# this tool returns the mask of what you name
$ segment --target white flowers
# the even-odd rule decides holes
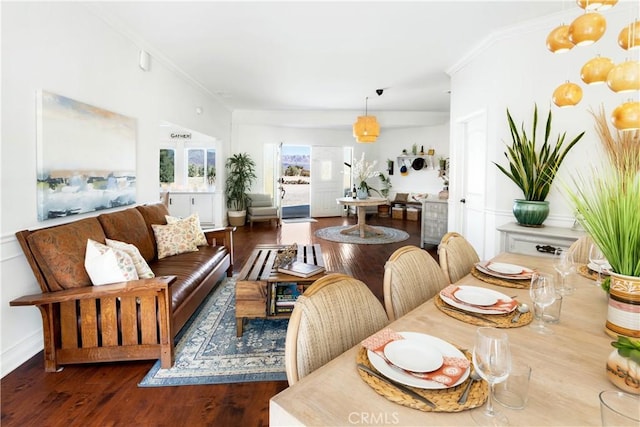
[[[357,186],[361,187],[364,182],[366,187],[366,183],[365,181],[369,178],[376,177],[380,175],[380,171],[374,169],[377,164],[377,160],[370,162],[365,161],[365,155],[363,152],[360,160],[354,160],[352,167],[352,174],[354,182]]]

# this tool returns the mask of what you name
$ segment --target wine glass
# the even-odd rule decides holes
[[[597,266],[598,278],[594,285],[600,286],[602,282],[602,269],[603,265],[607,264],[607,260],[604,255],[600,248],[593,242],[590,247],[589,254],[589,261]]]
[[[565,250],[557,253],[557,257],[554,262],[554,269],[557,271],[561,278],[561,283],[557,290],[561,296],[570,295],[574,292],[575,288],[571,285],[567,283],[566,278],[574,271],[575,267],[573,256],[571,252]]]
[[[551,275],[539,273],[534,273],[531,280],[530,292],[530,296],[534,304],[534,313],[535,321],[530,325],[538,332],[544,334],[550,334],[554,332],[546,326],[543,320],[543,315],[544,309],[553,303],[556,298],[556,290],[554,285],[553,278]]]
[[[508,335],[504,331],[491,327],[481,327],[476,330],[475,342],[472,359],[476,372],[485,380],[489,383],[489,390],[487,402],[484,411],[476,411],[472,412],[472,417],[478,425],[487,426],[493,426],[508,425],[508,420],[505,415],[494,409],[493,400],[495,384],[506,380],[511,369],[511,357],[508,339]]]

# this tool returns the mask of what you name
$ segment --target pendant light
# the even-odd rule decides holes
[[[581,87],[574,83],[568,81],[563,84],[557,87],[553,93],[552,99],[555,105],[562,108],[567,107],[575,106],[581,101],[583,93]]]
[[[604,83],[607,79],[608,74],[615,65],[611,59],[597,56],[584,64],[580,73],[581,79],[587,84],[593,84]]]
[[[612,68],[607,77],[607,84],[611,90],[617,93],[621,92],[636,91],[640,90],[640,61],[629,60],[617,65]]]
[[[569,40],[569,25],[562,24],[551,31],[547,37],[546,41],[546,45],[549,50],[554,53],[560,53],[567,52],[575,46],[573,42]]]
[[[614,109],[611,118],[613,125],[618,129],[622,131],[628,131],[640,129],[640,102],[629,101],[620,105]]]
[[[618,0],[575,0],[579,7],[588,11],[599,11],[606,10],[612,7],[617,4]]]
[[[606,20],[600,13],[590,12],[582,15],[577,18],[570,24],[568,36],[569,40],[578,46],[585,46],[594,43],[602,37],[606,29]]]
[[[359,116],[353,126],[353,134],[358,143],[371,143],[375,142],[380,132],[380,128],[375,116],[368,116],[368,96],[365,99],[365,116]]]
[[[634,22],[623,28],[619,34],[618,39],[618,43],[620,47],[626,50],[632,49],[640,47],[640,23],[637,19]]]

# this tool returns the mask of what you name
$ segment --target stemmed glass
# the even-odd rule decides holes
[[[567,283],[566,278],[574,271],[575,267],[573,256],[571,252],[565,250],[558,253],[556,258],[554,262],[554,267],[555,269],[561,277],[561,282],[560,286],[557,290],[560,295],[570,295],[574,292],[575,288]]]
[[[494,385],[507,379],[511,369],[511,357],[508,339],[508,335],[503,331],[490,327],[481,327],[476,330],[475,343],[472,357],[475,369],[481,377],[489,383],[489,390],[487,404],[484,411],[476,411],[472,412],[472,416],[476,423],[483,426],[495,426],[508,425],[508,419],[501,413],[495,410],[493,405]]]
[[[544,324],[543,317],[544,309],[553,303],[556,298],[556,290],[554,285],[553,278],[551,275],[539,273],[534,273],[531,280],[530,292],[530,296],[534,304],[534,316],[536,321],[531,324],[531,327],[535,329],[537,333],[549,334],[554,332]]]
[[[598,280],[594,283],[598,286],[600,286],[602,282],[602,269],[603,265],[607,264],[607,260],[602,252],[599,247],[595,244],[591,244],[589,252],[589,259],[591,263],[597,265],[598,269]]]

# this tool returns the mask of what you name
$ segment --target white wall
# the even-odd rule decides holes
[[[160,122],[169,121],[214,137],[224,142],[230,141],[231,114],[206,93],[153,58],[150,72],[143,72],[138,66],[138,47],[95,15],[90,8],[78,3],[2,3],[2,64],[1,241],[0,349],[0,374],[4,376],[42,348],[41,319],[35,307],[9,307],[9,301],[23,295],[40,291],[14,236],[15,231],[53,225],[64,220],[52,220],[40,223],[36,219],[36,91],[42,89],[137,119],[137,201],[143,203],[158,200],[158,146],[162,138]],[[198,105],[204,112],[200,116],[194,111]],[[218,155],[225,158],[224,149]]]
[[[547,50],[545,42],[548,33],[563,22],[568,23],[584,11],[573,4],[565,13],[494,34],[494,37],[450,70],[452,85],[451,126],[452,161],[451,200],[458,200],[464,196],[459,183],[463,182],[464,171],[457,167],[464,136],[457,124],[462,118],[481,110],[487,110],[487,138],[486,157],[488,162],[494,161],[506,165],[503,152],[510,138],[506,117],[507,107],[518,124],[524,122],[530,127],[535,102],[539,110],[539,130],[542,138],[547,113],[551,107],[553,115],[552,136],[565,131],[570,139],[585,130],[585,135],[569,154],[562,165],[549,195],[550,215],[545,224],[571,227],[574,219],[573,213],[561,190],[561,183],[578,171],[585,171],[600,155],[600,143],[594,130],[594,122],[588,110],[603,103],[608,113],[628,98],[628,94],[615,94],[605,85],[586,86],[580,79],[580,70],[584,63],[598,54],[610,58],[616,63],[638,57],[638,53],[628,53],[617,46],[617,36],[621,28],[633,20],[633,15],[628,4],[621,4],[603,13],[608,22],[605,36],[592,46],[576,47],[567,53],[554,54]],[[519,189],[491,163],[487,167],[486,186],[485,257],[491,257],[499,251],[499,234],[495,227],[514,220],[511,211],[513,199],[523,197]],[[552,92],[566,80],[580,84],[585,96],[576,107],[560,109],[551,103]],[[452,230],[461,231],[462,224],[458,223],[460,204],[450,204],[449,226]]]

